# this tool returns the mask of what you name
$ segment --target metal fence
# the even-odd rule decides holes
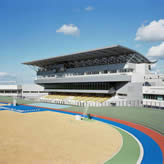
[[[58,104],[69,105],[73,105],[81,107],[112,107],[110,106],[115,107],[113,106],[120,107],[142,107],[149,108],[164,109],[164,101],[158,102],[149,101],[143,100],[145,101],[138,100],[134,100],[118,101],[107,101],[102,103],[96,102],[89,102],[81,101],[61,100],[50,100],[46,99],[48,100],[41,100],[41,102],[53,103]]]
[[[81,101],[71,100],[64,100],[58,99],[51,100],[53,99],[47,99],[41,100],[40,97],[27,97],[29,98],[16,97],[17,101],[17,103],[22,104],[29,104],[33,102],[35,103],[38,102],[38,103],[43,102],[58,104],[69,105],[77,106],[82,107],[111,107],[109,106],[115,107],[113,106],[120,107],[140,107],[151,108],[160,109],[164,109],[164,100],[157,100],[143,99],[142,101],[140,100],[130,100],[112,101],[107,101],[102,103],[98,102]],[[3,97],[5,96],[1,97],[1,101],[6,102],[14,103],[13,102],[13,98],[11,97]]]

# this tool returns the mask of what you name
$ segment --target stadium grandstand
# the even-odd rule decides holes
[[[35,83],[43,87],[46,92],[48,92],[48,95],[41,98],[42,101],[46,102],[67,104],[78,105],[82,104],[86,104],[90,106],[103,106],[107,105],[118,106],[122,103],[126,106],[137,105],[137,106],[142,104],[143,96],[142,90],[145,85],[149,84],[147,78],[152,75],[151,70],[151,66],[153,63],[137,51],[125,47],[118,45],[98,49],[61,56],[39,60],[28,62],[22,63],[34,67],[37,73],[37,77]]]

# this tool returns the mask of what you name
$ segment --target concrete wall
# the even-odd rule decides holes
[[[135,71],[132,75],[132,82],[140,82],[144,83],[145,79],[144,81],[146,75],[150,74],[149,68],[149,64],[144,64],[146,63],[142,64],[135,64],[135,68],[136,66]]]
[[[128,83],[126,84],[119,89],[118,89],[116,93],[117,95],[121,94],[125,94],[128,95],[123,97],[127,99],[125,100],[139,100],[141,101],[143,97],[142,92],[142,83]]]
[[[22,89],[21,85],[0,85],[0,90],[13,90]]]
[[[44,92],[44,88],[38,85],[34,84],[28,84],[24,85],[0,85],[0,95],[3,96],[18,96],[22,97],[20,96],[27,97],[39,97],[45,95],[47,95],[47,93],[42,93],[40,92]]]
[[[22,92],[22,86],[20,85],[0,85],[0,95],[3,96],[21,96]]]
[[[22,96],[25,97],[40,97],[46,95],[47,95],[47,93],[43,93],[44,91],[44,87],[34,84],[24,84],[26,85],[22,85]]]
[[[45,89],[45,91],[50,92],[58,92],[67,93],[65,92],[72,93],[97,93],[108,94],[112,94],[116,91],[111,89],[112,90],[76,90],[70,89],[72,90],[62,89]]]
[[[145,82],[146,82],[152,85],[153,86],[164,86],[164,74],[151,73],[151,74],[146,75],[145,78]]]
[[[164,95],[164,86],[143,86],[143,91],[142,89],[143,94],[149,94],[160,95]]]

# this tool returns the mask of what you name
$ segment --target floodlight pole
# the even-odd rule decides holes
[[[16,106],[16,99],[14,95],[13,98],[13,106]]]

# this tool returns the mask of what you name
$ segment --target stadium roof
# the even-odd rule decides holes
[[[141,54],[136,51],[119,45],[114,45],[116,46],[113,46],[97,49],[81,52],[71,54],[67,55],[54,57],[45,59],[28,62],[23,63],[23,64],[35,66],[41,67],[52,64],[60,64],[71,61],[84,60],[98,58],[106,57],[110,57],[112,58],[113,56],[119,58],[119,61],[124,61],[128,62],[129,60],[134,63],[153,63],[150,61],[145,57]]]

